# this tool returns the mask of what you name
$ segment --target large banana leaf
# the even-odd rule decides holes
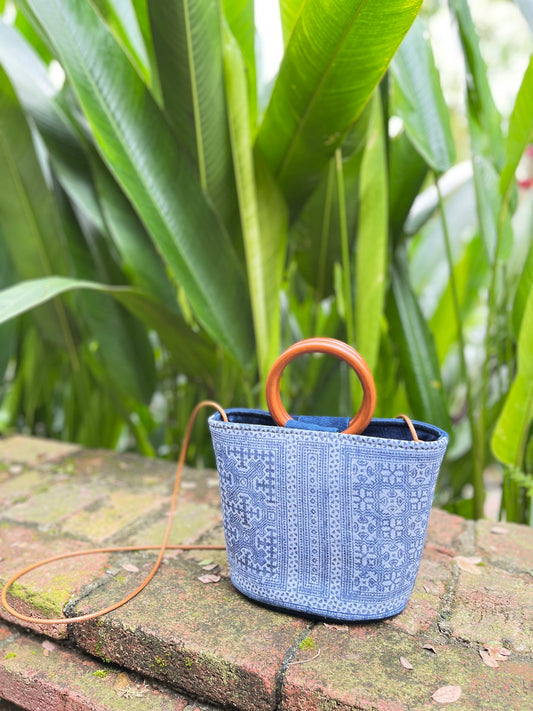
[[[257,114],[257,96],[255,50],[255,31],[254,0],[223,0],[224,15],[228,23],[229,28],[239,47],[245,64],[248,89],[248,95],[251,129],[255,131]]]
[[[173,275],[183,288],[199,321],[216,340],[243,363],[248,363],[252,352],[251,316],[247,299],[243,299],[246,289],[243,273],[230,241],[196,182],[187,161],[180,152],[171,130],[149,92],[106,27],[85,0],[74,0],[66,4],[57,0],[23,0],[32,9],[53,43],[94,133],[100,152],[142,219]]]
[[[33,146],[30,130],[22,110],[5,72],[0,66],[0,217],[2,228],[2,235],[15,271],[21,278],[32,278],[47,275],[66,273],[67,266],[64,245],[59,236],[60,230],[52,199],[42,174]],[[57,302],[40,312],[36,316],[43,337],[67,348],[75,362],[74,337],[63,305]]]
[[[212,347],[200,336],[194,334],[181,318],[168,310],[139,289],[107,285],[87,280],[56,276],[46,278],[23,281],[0,292],[0,324],[4,324],[18,316],[35,308],[64,293],[75,290],[88,290],[111,296],[126,307],[134,315],[143,321],[147,328],[157,330],[163,342],[175,357],[176,361],[186,374],[200,378],[208,385],[212,385],[215,362]]]
[[[446,106],[425,25],[419,17],[406,36],[391,64],[392,84],[391,112],[401,118],[411,141],[428,164],[436,171],[443,172],[450,168],[454,160],[454,144],[451,130],[450,115]]]
[[[326,3],[321,0],[307,0],[301,9],[291,34],[257,141],[283,191],[294,209],[312,190],[325,166],[366,104],[419,10],[421,0],[391,0],[385,4],[379,0],[336,0]]]
[[[124,48],[139,73],[147,84],[151,86],[151,73],[150,62],[135,10],[130,0],[88,0],[95,6]]]
[[[510,391],[505,402],[494,432],[492,440],[492,449],[497,458],[504,463],[519,468],[523,466],[526,445],[533,417],[533,288],[529,294],[522,321],[518,343],[518,370]]]
[[[33,50],[14,29],[0,22],[0,62],[8,74],[22,105],[34,121],[49,151],[50,162],[61,185],[76,206],[100,232],[108,232],[122,259],[122,266],[133,284],[137,284],[161,300],[171,308],[175,299],[175,292],[170,283],[164,265],[139,218],[91,144],[83,136],[73,117],[66,109],[61,96],[57,94],[48,77],[45,66]]]
[[[279,0],[283,36],[285,45],[286,45],[296,22],[299,13],[305,4],[306,0]]]
[[[375,92],[372,102],[372,116],[362,161],[359,190],[359,211],[356,250],[356,284],[355,313],[356,339],[357,347],[373,372],[377,365],[386,289],[388,246],[388,201],[385,138],[383,115],[380,94]]]
[[[248,110],[247,87],[244,63],[238,46],[229,29],[224,26],[224,60],[229,122],[235,172],[253,315],[260,375],[264,385],[270,367],[280,352],[280,316],[279,301],[286,248],[287,219],[286,206],[259,152],[254,159]]]
[[[492,160],[497,168],[501,169],[504,158],[504,147],[500,115],[494,102],[488,80],[487,69],[480,51],[478,38],[467,0],[450,0],[450,7],[457,21],[466,66],[467,78],[466,84],[467,90],[467,110],[472,150],[475,155],[484,155]]]
[[[144,227],[125,196],[99,157],[88,147],[97,196],[107,230],[121,258],[121,267],[132,285],[138,286],[158,300],[170,310],[177,310],[175,289],[168,278],[163,262],[155,250]]]
[[[131,0],[135,13],[144,44],[147,53],[150,66],[151,86],[152,91],[158,103],[162,103],[162,99],[160,83],[157,68],[151,33],[148,8],[148,2],[152,0]]]
[[[217,0],[166,0],[166,2],[150,2],[148,6],[154,47],[162,90],[165,110],[174,128],[183,151],[191,153],[201,187],[210,198],[226,224],[236,209],[236,200],[231,159],[231,151],[226,117],[220,13]]]
[[[155,366],[153,349],[150,343],[147,330],[120,305],[103,293],[88,292],[73,294],[73,311],[76,315],[76,323],[86,342],[92,342],[95,347],[93,371],[101,372],[99,379],[104,387],[109,389],[120,403],[127,403],[128,409],[137,403],[149,403],[155,388]],[[55,188],[55,203],[60,219],[70,264],[69,271],[72,276],[90,280],[117,279],[121,276],[100,235],[89,227],[82,229],[70,204],[60,188]]]

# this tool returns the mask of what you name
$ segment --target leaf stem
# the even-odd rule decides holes
[[[461,372],[466,388],[467,407],[472,439],[474,504],[474,517],[479,518],[483,517],[484,501],[484,484],[483,480],[484,462],[484,447],[479,443],[477,430],[471,384],[468,372],[465,353],[465,341],[456,280],[454,270],[454,266],[450,238],[443,200],[438,180],[438,175],[435,171],[434,177],[437,193],[449,272],[449,276],[453,307],[456,323]]]

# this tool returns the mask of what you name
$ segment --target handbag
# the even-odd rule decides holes
[[[208,419],[220,482],[224,532],[232,584],[252,600],[307,615],[350,621],[380,619],[400,613],[408,602],[420,564],[437,477],[449,436],[436,426],[406,418],[372,419],[376,401],[375,383],[367,364],[354,349],[338,340],[314,337],[294,344],[278,358],[267,377],[266,392],[269,411],[236,408],[227,410],[227,423],[218,412]],[[280,394],[281,374],[288,363],[300,355],[311,352],[327,353],[347,362],[358,376],[363,388],[363,402],[356,417],[290,416],[283,407]]]

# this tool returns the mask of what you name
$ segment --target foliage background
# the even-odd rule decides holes
[[[466,516],[482,516],[489,472],[503,472],[501,512],[509,520],[531,521],[533,482],[533,233],[530,144],[533,139],[532,5],[526,0],[492,3],[520,29],[523,53],[500,58],[513,67],[512,77],[487,71],[486,58],[497,46],[466,0],[424,3],[413,0],[377,1],[280,0],[284,55],[276,76],[265,77],[266,44],[255,41],[254,4],[248,0],[71,0],[24,0],[0,4],[0,242],[0,432],[17,430],[78,441],[85,445],[137,449],[145,454],[174,457],[189,410],[206,394],[226,405],[263,406],[264,379],[278,352],[296,340],[317,334],[338,337],[357,347],[373,369],[379,394],[377,415],[392,416],[402,410],[449,430],[452,443],[439,481],[438,502]],[[358,383],[340,366],[321,357],[291,363],[283,379],[284,399],[297,412],[347,414],[358,408]],[[444,53],[436,22],[455,38],[461,70],[443,88],[434,56]],[[211,461],[207,432],[198,430],[194,460]],[[498,106],[492,93],[504,76],[505,100]]]

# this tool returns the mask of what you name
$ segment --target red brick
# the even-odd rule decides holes
[[[130,711],[183,711],[189,702],[169,689],[162,690],[129,673],[130,683],[127,695],[120,697],[114,687],[121,669],[100,663],[62,644],[56,644],[53,649],[45,648],[37,638],[29,638],[18,635],[12,635],[0,644],[0,690],[3,698],[31,711],[112,711],[126,709]]]
[[[510,523],[497,523],[484,520],[476,521],[476,546],[481,556],[490,563],[504,568],[511,572],[528,574],[533,575],[533,536],[531,527]]]
[[[455,599],[450,619],[446,624],[454,638],[467,642],[481,644],[491,641],[498,641],[504,646],[521,653],[533,653],[533,586],[529,576],[517,577],[486,564],[486,566],[477,566],[480,572],[478,576],[459,568],[459,576],[455,591]]]
[[[466,520],[458,516],[439,509],[432,508],[429,521],[426,541],[426,545],[431,544],[452,550],[457,546],[457,540],[462,533],[466,530]]]
[[[499,669],[491,669],[484,665],[477,650],[453,645],[435,645],[436,653],[423,649],[423,642],[381,623],[371,625],[349,625],[349,631],[337,630],[318,625],[309,636],[313,643],[313,648],[301,649],[287,671],[283,684],[280,711],[351,711],[356,708],[365,711],[421,711],[437,708],[431,696],[439,687],[450,684],[462,686],[461,701],[451,707],[467,711],[502,711],[531,708],[533,703],[533,666],[531,660],[512,660],[502,663]],[[412,666],[412,670],[404,669],[399,658],[404,656]]]
[[[202,584],[197,578],[206,571],[179,555],[171,564],[164,566],[147,589],[127,605],[99,620],[72,627],[76,643],[90,653],[103,656],[143,674],[155,677],[198,698],[222,705],[231,705],[246,711],[266,711],[274,708],[276,703],[276,685],[285,653],[295,638],[307,626],[305,620],[270,610],[251,602],[235,590],[227,579],[215,584]],[[115,599],[134,586],[135,579],[145,573],[138,559],[139,574],[128,576],[127,581],[97,589],[77,605],[77,615],[103,607],[111,598]]]
[[[18,435],[5,438],[0,438],[0,461],[8,463],[16,462],[24,464],[31,467],[47,462],[56,461],[72,454],[80,450],[80,445],[46,439],[41,439],[34,437],[29,437]]]
[[[8,600],[13,607],[22,613],[40,617],[61,617],[64,607],[72,597],[78,594],[84,586],[105,574],[108,563],[108,556],[103,554],[92,556],[62,560],[32,571],[15,583]],[[0,582],[3,586],[13,574],[26,566],[53,555],[87,548],[89,544],[73,539],[65,539],[38,532],[33,529],[13,524],[3,524],[0,528]],[[49,627],[28,625],[50,636],[59,638],[67,635],[66,626]],[[15,621],[2,606],[0,616],[11,621]]]

